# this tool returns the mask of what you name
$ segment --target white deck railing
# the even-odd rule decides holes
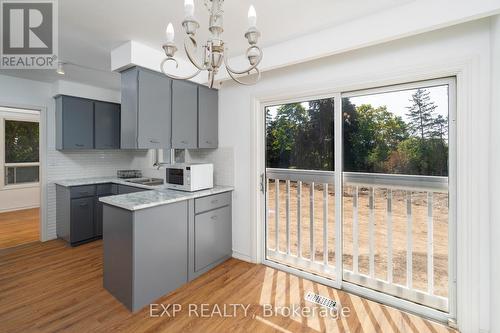
[[[448,177],[442,177],[357,173],[344,172],[343,177],[343,184],[352,187],[352,270],[343,269],[344,280],[423,304],[444,311],[448,310],[448,299],[434,294],[434,253],[433,198],[435,193],[448,193]],[[274,208],[267,205],[269,210],[274,209],[274,220],[267,223],[274,223],[275,235],[274,233],[275,248],[267,248],[268,258],[282,261],[301,269],[307,269],[327,275],[335,273],[335,267],[328,260],[329,247],[328,228],[328,187],[334,188],[335,172],[291,169],[274,169],[266,168],[267,187],[269,191],[269,180],[273,181],[275,185]],[[427,231],[426,235],[427,257],[427,290],[423,291],[413,288],[413,227],[412,192],[426,193],[427,203]],[[400,285],[393,282],[393,191],[405,191],[406,211],[406,285]],[[387,275],[385,279],[376,278],[375,273],[375,189],[386,190],[385,200],[387,245]],[[369,256],[368,275],[359,272],[359,189],[368,190],[368,242]],[[309,184],[310,192],[309,235],[310,254],[308,258],[304,258],[302,251],[303,238],[301,224],[306,222],[301,220],[302,187],[304,183]],[[323,261],[317,261],[314,228],[315,213],[314,204],[317,199],[323,201],[323,240],[322,245]],[[297,253],[291,253],[290,182],[296,182],[297,205]],[[285,182],[286,252],[280,251],[279,243],[280,205],[280,185]],[[321,199],[315,197],[315,190],[320,186],[323,194]]]

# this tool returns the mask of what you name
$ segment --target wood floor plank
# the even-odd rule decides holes
[[[102,241],[93,242],[74,248],[69,247],[63,242],[58,240],[45,243],[34,243],[7,250],[0,250],[0,332],[203,332],[385,332],[455,332],[449,328],[377,303],[264,266],[231,259],[197,279],[154,302],[165,304],[180,304],[183,310],[174,317],[150,317],[149,306],[133,314],[107,292],[102,285]],[[263,305],[287,307],[294,305],[313,308],[313,304],[307,302],[302,298],[309,290],[336,300],[352,311],[348,317],[336,318],[315,316],[290,316],[286,315],[266,316]],[[235,317],[221,317],[203,318],[188,310],[191,303],[199,307],[203,304],[222,307],[234,304],[242,304],[248,307],[247,317],[241,308]]]
[[[0,249],[4,249],[39,241],[39,208],[32,209],[21,210],[10,212],[0,213]]]

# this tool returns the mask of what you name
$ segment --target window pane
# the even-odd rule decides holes
[[[344,130],[344,171],[436,176],[448,176],[448,85],[384,93],[347,98],[343,98]]]
[[[266,108],[266,167],[271,168],[302,169],[332,171],[334,167],[334,98],[325,99],[279,105]]]
[[[6,185],[39,182],[39,166],[27,166],[25,167],[21,166],[17,166],[15,167],[6,167]]]
[[[35,122],[5,120],[5,163],[14,163],[37,162],[39,161],[39,123]]]
[[[449,104],[448,85],[419,88],[343,98],[344,171],[343,176],[343,228],[344,280],[444,311],[448,311],[449,274],[448,270],[449,254],[448,226],[449,216],[448,171],[448,120]]]

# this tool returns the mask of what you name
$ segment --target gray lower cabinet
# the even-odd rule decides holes
[[[137,211],[130,211],[104,204],[104,287],[120,301],[131,311],[136,311],[160,297],[180,287],[188,281],[187,263],[188,257],[188,246],[187,201],[170,204]]]
[[[146,189],[138,188],[136,187],[123,185],[119,184],[118,187],[118,194],[123,194],[134,193],[148,190]]]
[[[195,235],[195,256],[194,265],[195,273],[223,259],[231,253],[231,211],[229,205],[218,209],[201,214],[195,216],[195,225],[194,229]]]
[[[195,199],[190,202],[189,230],[190,244],[189,257],[189,281],[208,271],[232,256],[232,241],[231,192],[228,192]]]
[[[187,200],[135,211],[131,211],[110,205],[104,204],[103,216],[104,262],[104,287],[130,310],[135,312],[218,265],[230,257],[232,253],[231,226],[231,193],[227,192],[200,198]]]
[[[120,149],[120,105],[118,104],[108,103],[96,101],[94,104],[95,120],[95,149]]]
[[[96,237],[94,222],[94,206],[95,204],[94,197],[84,197],[86,198],[71,199],[71,223],[70,227],[71,243],[77,243]]]
[[[160,73],[139,67],[135,67],[121,73],[122,95],[121,130],[121,149],[167,149],[171,147],[171,88],[172,80]]]
[[[107,183],[106,184],[75,186],[67,187],[56,185],[56,226],[57,236],[65,240],[73,246],[88,242],[102,237],[103,233],[103,205],[99,200],[101,197],[113,195],[146,191],[146,189],[138,188],[130,186]]]
[[[180,149],[194,149],[198,147],[198,86],[195,84],[188,81],[174,80],[172,84],[172,147]]]
[[[204,86],[199,86],[198,99],[198,103],[199,107],[198,112],[198,148],[218,148],[218,91]]]

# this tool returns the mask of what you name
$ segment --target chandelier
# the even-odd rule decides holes
[[[175,62],[175,68],[179,67],[178,61],[174,57],[177,50],[174,41],[174,29],[171,22],[168,25],[166,31],[166,42],[162,47],[167,57],[160,63],[161,71],[167,76],[173,79],[184,80],[190,79],[196,76],[203,71],[208,71],[208,82],[210,87],[213,87],[215,78],[223,62],[227,72],[232,79],[240,84],[247,85],[252,85],[256,83],[260,80],[261,74],[257,66],[261,62],[263,55],[262,51],[257,44],[260,33],[256,27],[256,13],[254,7],[250,6],[248,13],[248,19],[249,27],[244,36],[248,40],[249,46],[246,51],[246,56],[249,62],[249,66],[243,70],[239,70],[233,69],[228,63],[227,50],[225,43],[222,39],[223,27],[223,4],[224,0],[205,0],[205,5],[209,12],[209,25],[210,37],[206,43],[201,47],[201,55],[198,55],[198,45],[195,37],[196,31],[200,26],[194,17],[194,4],[193,0],[185,0],[184,6],[185,12],[185,18],[182,24],[186,34],[184,41],[184,50],[189,60],[196,68],[193,74],[183,77],[167,73],[164,66],[169,62]],[[241,80],[245,77],[250,77],[250,79]],[[257,74],[252,77],[249,76],[253,74]]]

